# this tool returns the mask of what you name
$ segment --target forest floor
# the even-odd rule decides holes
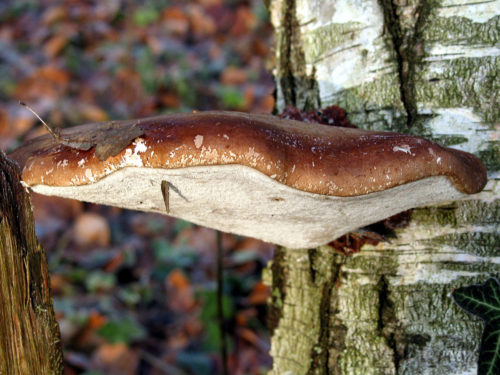
[[[127,0],[87,1],[5,0],[0,3],[0,149],[8,152],[24,141],[45,132],[38,120],[18,103],[23,100],[53,127],[68,127],[88,122],[144,117],[171,112],[217,109],[270,113],[274,107],[271,52],[272,32],[265,7],[261,1],[211,0],[184,1],[176,0],[139,1]],[[216,374],[221,372],[220,341],[216,310],[216,233],[211,230],[165,216],[147,214],[50,197],[33,195],[37,234],[47,253],[56,315],[60,325],[65,352],[65,375],[159,375]],[[227,330],[230,374],[264,374],[271,364],[266,318],[266,301],[270,293],[261,281],[261,272],[272,255],[272,246],[258,240],[223,234],[224,294],[223,304]]]

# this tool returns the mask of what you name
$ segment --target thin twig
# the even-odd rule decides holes
[[[226,339],[224,319],[223,310],[223,259],[222,238],[222,234],[220,231],[216,231],[217,241],[217,309],[220,334],[220,347],[222,366],[222,375],[228,375],[227,360],[227,344]]]
[[[30,107],[25,103],[21,101],[19,101],[19,104],[26,108],[28,110],[39,119],[39,120],[45,127],[49,132],[54,139],[58,141],[62,140],[61,139],[61,137],[56,130],[53,130],[37,113]]]

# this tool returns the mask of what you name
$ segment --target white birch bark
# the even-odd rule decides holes
[[[311,109],[334,104],[345,108],[352,123],[367,129],[397,131],[422,135],[445,145],[474,153],[487,164],[489,181],[483,192],[468,199],[415,210],[409,227],[398,231],[396,239],[374,246],[365,246],[359,254],[349,257],[333,254],[329,247],[293,252],[287,249],[279,249],[265,276],[274,289],[271,303],[273,374],[475,374],[482,323],[459,309],[448,296],[455,287],[481,282],[493,275],[500,276],[500,99],[500,1],[444,0],[378,0],[271,0],[269,7],[276,34],[276,60],[277,104],[278,110],[289,104]]]

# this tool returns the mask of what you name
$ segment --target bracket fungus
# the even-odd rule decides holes
[[[486,182],[486,170],[480,160],[471,154],[443,147],[417,136],[304,123],[272,116],[227,112],[200,112],[185,114],[176,114],[136,120],[83,125],[63,130],[58,139],[47,135],[28,141],[10,155],[21,165],[23,182],[38,193],[139,210],[167,214],[219,230],[253,237],[291,248],[306,248],[325,244],[350,231],[375,222],[410,208],[458,198],[481,191]]]

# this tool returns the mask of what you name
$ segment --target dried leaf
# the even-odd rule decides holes
[[[107,220],[95,213],[85,213],[80,215],[76,221],[74,228],[75,232],[74,234],[76,243],[82,246],[95,245],[103,247],[109,245],[110,241],[110,229]]]
[[[51,58],[52,58],[58,55],[67,44],[69,40],[67,35],[63,35],[59,34],[53,37],[47,41],[44,45],[44,50],[47,55]]]
[[[92,360],[92,366],[109,375],[132,375],[136,373],[136,369],[139,363],[139,358],[137,352],[130,349],[123,343],[113,344],[114,345],[109,344],[103,345],[94,353]]]
[[[230,85],[236,85],[245,83],[247,80],[247,75],[246,70],[235,67],[229,66],[231,67],[226,68],[222,74],[221,77],[221,81],[223,84]]]
[[[130,144],[134,139],[144,134],[143,130],[136,125],[141,121],[135,120],[121,122],[113,121],[104,123],[97,128],[76,133],[74,132],[67,134],[61,133],[62,140],[61,143],[69,147],[85,151],[96,146],[95,153],[101,161],[117,154]]]

